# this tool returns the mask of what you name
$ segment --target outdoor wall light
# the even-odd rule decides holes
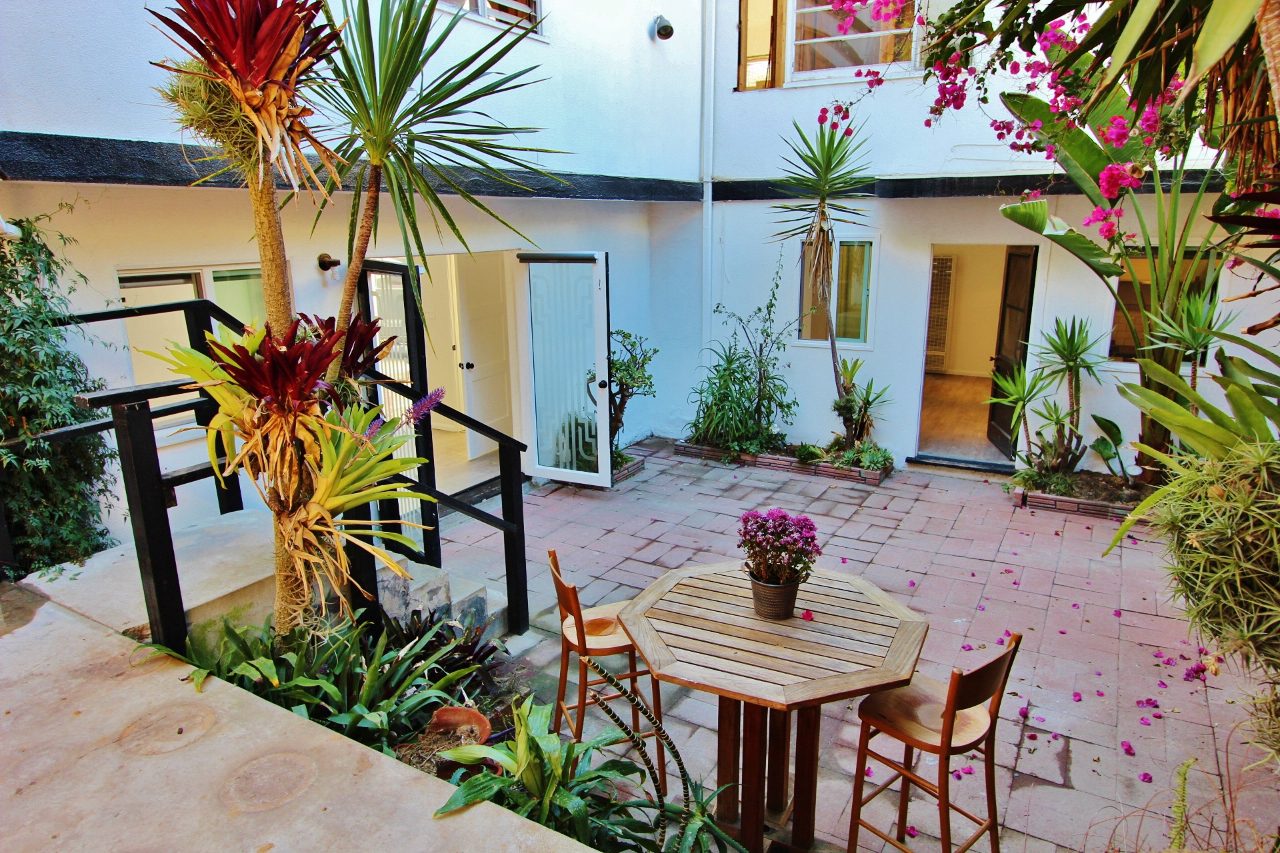
[[[329,253],[323,253],[318,256],[317,261],[319,268],[322,272],[326,272],[341,265],[341,260],[334,258]]]
[[[665,16],[660,15],[653,20],[653,35],[660,40],[668,40],[673,37],[675,31],[673,26]]]

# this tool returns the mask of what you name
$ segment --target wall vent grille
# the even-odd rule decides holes
[[[932,267],[926,348],[926,372],[943,372],[945,368],[952,297],[954,270],[954,258],[949,256],[935,256],[932,261]]]

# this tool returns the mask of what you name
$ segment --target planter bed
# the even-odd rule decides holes
[[[1122,520],[1134,509],[1133,505],[1094,500],[1035,492],[1027,492],[1019,486],[1012,491],[1013,502],[1015,506],[1033,509],[1044,509],[1111,520]]]
[[[803,463],[792,457],[773,454],[739,454],[735,456],[717,448],[677,441],[674,450],[677,455],[720,461],[730,457],[739,464],[757,467],[815,475],[875,486],[881,484],[891,471],[843,468],[825,462]]]
[[[645,466],[645,461],[644,457],[637,456],[620,468],[614,471],[612,475],[612,483],[615,487],[622,482],[636,476]]]

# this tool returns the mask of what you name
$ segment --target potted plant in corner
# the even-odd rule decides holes
[[[739,545],[746,553],[745,567],[751,580],[754,608],[758,616],[770,619],[785,619],[793,617],[798,585],[809,578],[814,561],[821,553],[813,521],[805,515],[790,515],[781,508],[772,508],[765,514],[752,509],[741,516]]]

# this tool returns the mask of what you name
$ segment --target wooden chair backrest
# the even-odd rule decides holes
[[[587,645],[584,625],[577,586],[566,583],[561,572],[556,550],[548,550],[548,557],[557,597],[557,601],[561,622],[572,616],[576,635],[575,640],[579,649],[585,649]]]
[[[1013,633],[1009,638],[1004,653],[967,674],[957,668],[952,673],[944,715],[943,742],[949,745],[956,713],[988,702],[991,727],[995,726],[1010,671],[1022,638],[1020,633]]]

